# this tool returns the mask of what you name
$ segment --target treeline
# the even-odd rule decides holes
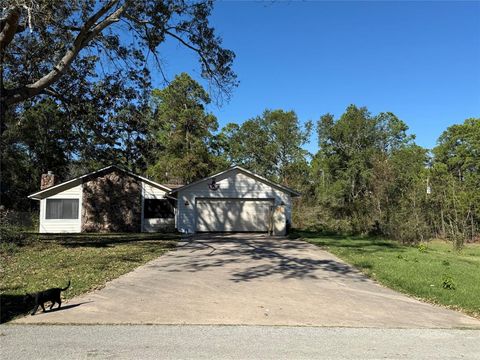
[[[110,112],[96,112],[94,103],[69,107],[48,98],[40,97],[9,109],[2,129],[1,202],[8,210],[27,211],[36,205],[25,197],[38,189],[40,174],[52,170],[64,180],[113,163],[120,165],[164,183],[187,183],[236,164],[301,191],[303,195],[295,206],[294,226],[318,231],[359,234],[378,234],[409,242],[436,237],[450,238],[457,246],[478,238],[480,193],[480,119],[467,119],[464,124],[451,126],[441,136],[436,147],[430,151],[415,144],[413,136],[407,135],[407,125],[392,113],[370,114],[367,109],[350,105],[338,120],[329,114],[322,116],[315,125],[311,121],[302,124],[294,111],[267,110],[262,114],[241,124],[231,123],[219,130],[217,118],[206,110],[211,100],[209,94],[187,74],[180,74],[164,89],[156,90],[134,102],[128,102]],[[313,130],[317,132],[319,151],[310,155],[304,148]],[[107,94],[103,101],[110,101]]]
[[[367,109],[351,105],[337,121],[329,114],[322,116],[317,125],[319,149],[311,164],[311,184],[306,193],[311,194],[302,202],[297,221],[298,226],[320,230],[347,233],[384,235],[406,242],[415,242],[435,237],[448,238],[457,246],[461,246],[466,241],[478,240],[480,213],[480,119],[467,119],[464,124],[451,126],[438,139],[437,145],[431,152],[415,144],[413,136],[406,135],[407,125],[391,113],[370,114]]]

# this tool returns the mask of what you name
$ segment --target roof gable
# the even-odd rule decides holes
[[[176,193],[184,190],[196,185],[214,178],[219,177],[226,175],[230,172],[234,171],[238,171],[256,180],[287,193],[288,193],[292,196],[300,196],[300,193],[292,189],[282,185],[269,180],[261,176],[239,166],[235,166],[228,169],[218,173],[209,176],[181,187],[172,191],[171,193]]]
[[[82,183],[86,180],[93,177],[97,177],[104,174],[114,171],[118,171],[126,174],[165,191],[169,193],[172,189],[164,185],[158,183],[149,179],[133,173],[116,165],[111,165],[100,169],[58,184],[47,188],[32,194],[28,196],[28,198],[38,200],[42,199],[57,193],[68,189],[78,185]]]

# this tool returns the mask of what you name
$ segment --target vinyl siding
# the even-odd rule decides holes
[[[75,186],[56,193],[44,199],[40,200],[40,222],[39,233],[77,233],[81,230],[82,196],[82,185],[79,184]],[[79,212],[78,219],[45,219],[46,211],[46,205],[47,199],[79,199]]]
[[[192,186],[178,193],[178,205],[177,209],[178,213],[177,227],[179,231],[191,233],[195,232],[196,226],[196,198],[233,198],[256,199],[273,199],[275,205],[279,205],[282,201],[285,205],[286,218],[291,222],[291,198],[289,194],[277,188],[271,186],[244,173],[237,169],[234,169],[216,178],[216,182],[219,186],[219,190],[209,190],[208,183],[212,180],[208,179]],[[184,205],[187,201],[189,205]]]

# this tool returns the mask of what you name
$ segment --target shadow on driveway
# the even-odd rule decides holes
[[[191,238],[184,244],[179,246],[187,249],[191,249],[190,253],[198,251],[198,256],[183,255],[189,260],[179,264],[181,268],[176,267],[168,271],[175,272],[183,271],[196,272],[212,268],[238,264],[241,270],[232,272],[230,281],[239,282],[246,282],[274,275],[279,275],[286,279],[295,278],[299,279],[310,278],[317,279],[316,271],[321,270],[331,273],[338,277],[346,277],[356,281],[367,281],[366,277],[348,265],[333,259],[317,259],[307,251],[313,246],[303,241],[287,239],[279,237],[270,237],[251,234],[247,235],[237,234],[229,236],[207,234],[209,235],[199,235]],[[207,253],[199,250],[210,249]]]

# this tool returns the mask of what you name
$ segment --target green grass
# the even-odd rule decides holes
[[[454,250],[451,244],[441,241],[433,241],[417,246],[405,246],[397,242],[382,239],[370,238],[331,236],[321,236],[314,233],[300,232],[295,235],[302,237],[307,241],[329,251],[359,269],[365,274],[386,286],[399,291],[424,300],[459,310],[476,317],[480,319],[480,244],[468,244],[460,251]]]
[[[53,287],[64,287],[70,279],[73,285],[61,295],[64,299],[68,299],[96,288],[102,287],[105,283],[159,256],[174,247],[179,236],[174,234],[79,234],[77,235],[44,235],[37,239],[21,244],[2,243],[0,247],[1,273],[0,296],[1,304],[1,322],[5,322],[30,309],[23,303],[23,297],[26,292],[33,292]]]

